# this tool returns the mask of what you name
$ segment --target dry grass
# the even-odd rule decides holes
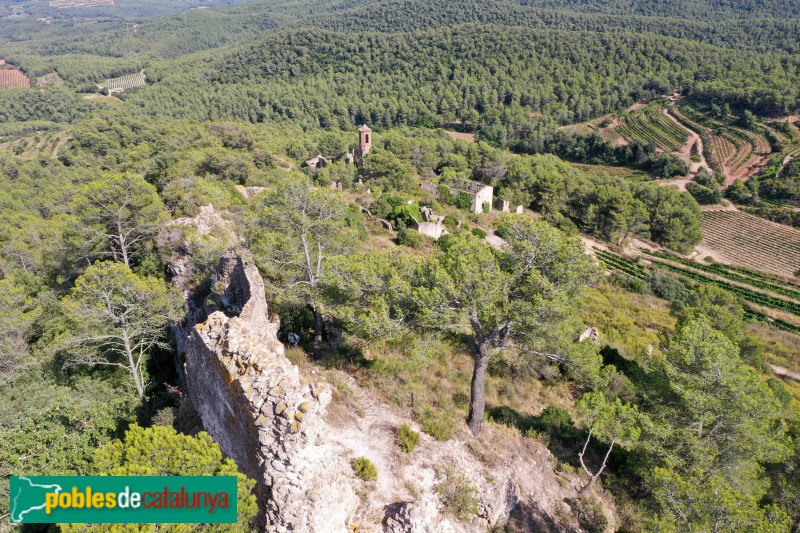
[[[469,142],[475,142],[476,138],[476,134],[472,133],[459,132],[451,130],[444,130],[447,135],[456,140],[461,140]]]
[[[604,165],[571,163],[572,166],[589,175],[607,174],[637,182],[642,181],[649,181],[651,178],[647,172],[630,168]]]

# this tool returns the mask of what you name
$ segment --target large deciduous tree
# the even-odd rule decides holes
[[[118,367],[130,373],[139,397],[144,403],[146,384],[144,373],[144,363],[151,350],[158,347],[166,348],[165,335],[169,320],[179,318],[182,306],[182,298],[176,287],[166,286],[162,280],[138,276],[122,263],[100,262],[88,268],[82,276],[77,279],[72,292],[66,300],[65,306],[76,327],[67,335],[65,347],[68,355],[67,364],[73,366],[80,365]]]
[[[485,404],[485,380],[490,359],[497,350],[513,344],[527,357],[546,358],[569,365],[569,357],[577,332],[572,321],[581,289],[594,277],[594,267],[577,239],[568,238],[547,224],[524,217],[511,215],[503,220],[498,231],[508,242],[502,250],[494,250],[486,243],[465,233],[441,240],[441,252],[422,265],[419,272],[415,294],[417,320],[428,328],[458,332],[468,331],[468,340],[474,359],[468,424],[474,436],[480,433]]]

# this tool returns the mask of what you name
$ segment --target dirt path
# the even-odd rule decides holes
[[[780,122],[786,122],[791,130],[796,134],[800,135],[800,127],[797,126],[797,122],[800,121],[800,115],[790,115],[792,116],[787,116],[780,119],[768,121],[773,123]]]
[[[684,146],[681,152],[677,154],[689,167],[689,177],[687,182],[696,176],[700,168],[704,168],[711,173],[711,169],[705,158],[702,139],[698,133],[686,127],[675,117],[669,113],[669,106],[662,111],[670,120],[681,128],[689,133],[689,138],[687,142]],[[697,162],[691,160],[691,147],[697,144],[699,156],[701,160]],[[682,190],[686,190],[684,182]]]
[[[770,364],[769,366],[775,374],[780,377],[789,379],[800,382],[800,373],[795,372],[781,366]]]
[[[775,176],[778,177],[786,165],[787,165],[796,157],[800,154],[800,149],[797,149],[789,154],[785,157]]]
[[[672,187],[680,191],[685,192],[687,191],[687,185],[692,181],[694,176],[696,175],[696,170],[693,174],[690,170],[690,176],[686,178],[677,179],[673,180],[659,180],[656,182],[660,185],[667,187]]]

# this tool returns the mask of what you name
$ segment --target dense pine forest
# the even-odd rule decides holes
[[[194,524],[185,531],[254,531],[263,526],[265,505],[256,480],[209,436],[185,384],[186,356],[176,335],[188,309],[222,304],[230,296],[217,286],[219,261],[227,252],[250,257],[264,279],[266,300],[291,363],[333,385],[332,412],[370,416],[355,398],[388,405],[412,424],[390,428],[400,453],[412,455],[420,442],[456,442],[491,472],[500,468],[489,434],[546,450],[544,461],[566,497],[560,510],[537,522],[535,493],[494,526],[496,531],[787,532],[800,528],[800,419],[800,238],[800,15],[800,4],[790,0],[466,0],[188,1],[117,0],[113,5],[61,8],[30,0],[0,2],[0,68],[19,70],[32,87],[0,89],[0,532],[10,511],[9,476],[23,474],[184,475],[188,457],[195,475],[238,475],[240,521],[226,530]],[[437,512],[469,532],[487,520],[477,488],[446,469],[437,473]],[[355,456],[352,467],[363,509],[392,475]],[[341,528],[381,530],[381,520],[364,513]],[[492,187],[492,202],[473,206],[470,188]],[[208,225],[209,205],[220,221],[201,231],[190,224]],[[422,220],[437,227],[436,235],[423,231]]]

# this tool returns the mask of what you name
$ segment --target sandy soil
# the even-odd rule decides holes
[[[787,378],[796,381],[800,381],[800,373],[795,372],[781,366],[770,364],[771,368],[776,375],[783,378]]]
[[[97,93],[90,93],[92,94],[87,94],[82,97],[87,100],[102,101],[106,101],[121,102],[120,99],[112,95],[104,95]]]

